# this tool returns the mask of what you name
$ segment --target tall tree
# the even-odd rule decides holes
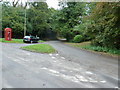
[[[56,16],[54,17],[57,24],[58,23],[57,25],[56,23],[56,27],[57,31],[59,29],[62,36],[65,37],[69,42],[74,36],[73,28],[77,25],[81,23],[81,17],[86,14],[84,12],[85,10],[86,4],[81,2],[60,2],[59,6],[61,6],[61,9],[56,12],[58,13],[54,13],[58,16],[56,18]]]
[[[92,40],[92,44],[94,45],[101,46],[109,48],[115,48],[120,49],[120,23],[119,25],[120,21],[120,13],[119,15],[120,7],[120,3],[113,2],[109,3],[111,2],[100,2],[95,4],[93,3],[89,3],[89,8],[93,9],[91,11],[90,9],[90,14],[86,15],[88,16],[83,17],[82,22],[82,23],[76,26],[75,26],[74,30],[81,32],[79,33],[83,35],[85,40]]]
[[[96,7],[93,11],[93,13],[91,13],[91,15],[90,19],[94,21],[94,23],[90,25],[93,27],[89,30],[93,29],[92,32],[93,30],[93,34],[95,34],[95,37],[93,41],[93,44],[98,45],[105,46],[103,47],[115,48],[120,49],[120,13],[119,15],[120,7],[120,3],[115,2],[109,3],[111,2],[106,3],[108,2],[100,2],[102,3],[97,3]],[[109,7],[109,11],[108,9]]]
[[[42,2],[33,2],[35,3],[30,3],[30,7],[27,12],[27,16],[28,20],[27,27],[30,27],[28,29],[32,31],[28,33],[32,33],[33,35],[37,35],[42,38],[45,37],[45,36],[47,32],[48,29],[49,31],[50,27],[48,22],[49,16],[48,14],[50,13],[48,13],[49,11],[47,4],[48,3]]]
[[[12,28],[13,32],[12,30],[13,34],[13,37],[16,38],[23,38],[24,24],[24,20],[25,16],[24,18],[25,14],[24,9],[23,7],[16,7],[10,6],[12,5],[8,2],[3,2],[2,7],[2,28],[4,28],[1,30],[5,30],[4,29],[5,28],[7,27]]]

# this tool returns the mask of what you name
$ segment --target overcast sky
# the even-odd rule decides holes
[[[58,0],[46,0],[47,3],[49,7],[52,7],[56,9],[59,9],[58,2]],[[90,2],[97,1],[106,1],[111,2],[116,1],[116,2],[120,0],[68,0],[69,1],[84,2],[82,1],[87,2],[85,1],[89,2],[88,1]],[[23,2],[30,1],[38,1],[36,2],[46,1],[44,0],[19,0]],[[2,0],[5,1],[14,1],[12,0]],[[15,1],[16,1],[17,0],[15,0]],[[59,0],[59,1],[60,1],[61,0]]]
[[[49,7],[54,7],[52,8],[58,9],[59,8],[58,4],[58,0],[46,0],[47,3]],[[43,0],[19,0],[23,2],[30,1],[37,1],[41,2]],[[12,0],[2,0],[5,1],[14,1]],[[16,1],[17,0],[15,0],[15,1]]]
[[[58,9],[59,8],[58,4],[58,0],[47,0],[47,3],[49,7],[54,7],[52,8]]]

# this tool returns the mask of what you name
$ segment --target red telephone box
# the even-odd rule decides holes
[[[12,29],[10,28],[5,28],[4,31],[4,36],[5,40],[10,41],[12,40]]]

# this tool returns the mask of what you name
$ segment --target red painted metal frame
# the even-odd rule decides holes
[[[10,28],[5,28],[4,31],[4,36],[5,40],[10,41],[12,40],[12,29]]]

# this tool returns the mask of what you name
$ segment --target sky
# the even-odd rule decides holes
[[[58,2],[58,0],[46,0],[47,4],[48,4],[49,8],[51,7],[55,9],[59,9]],[[118,0],[67,0],[70,1],[74,1],[78,2],[83,1],[81,2],[86,1],[112,1],[110,2],[116,1],[120,1]],[[28,1],[38,1],[36,2],[46,1],[44,0],[19,0],[23,2]],[[2,0],[5,1],[14,1],[12,0]],[[15,1],[16,1],[17,0],[15,0]],[[60,1],[61,0],[59,0],[59,1]]]
[[[58,9],[59,8],[58,4],[58,0],[48,0],[46,1],[49,7],[54,7],[52,8]]]
[[[58,0],[46,0],[47,3],[49,7],[51,7],[57,9],[59,8],[58,4]],[[27,0],[30,1],[38,1],[36,2],[46,1],[44,0]]]
[[[46,0],[46,2],[48,4],[48,6],[50,8],[52,7],[52,8],[59,9],[59,6],[58,6],[58,0]],[[23,2],[26,2],[26,1],[38,1],[41,2],[42,0],[19,0]],[[3,1],[11,1],[12,2],[13,0],[3,0]],[[16,1],[16,0],[15,0]],[[43,0],[44,1],[44,0]]]

